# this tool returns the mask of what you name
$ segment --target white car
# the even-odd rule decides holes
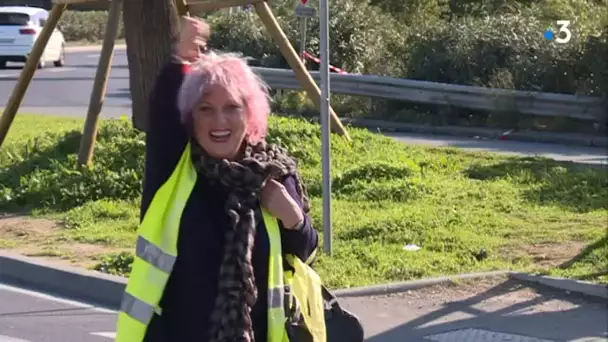
[[[0,8],[0,68],[4,68],[7,62],[25,62],[30,54],[36,40],[39,36],[44,25],[49,16],[49,12],[43,8],[19,6],[4,6]],[[65,62],[65,40],[63,34],[55,28],[42,55],[38,68],[42,68],[48,63],[52,63],[57,67],[63,66]]]

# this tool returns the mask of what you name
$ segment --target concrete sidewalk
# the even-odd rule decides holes
[[[371,297],[341,298],[344,308],[357,314],[363,322],[366,330],[366,342],[404,342],[455,341],[470,342],[521,341],[534,342],[557,341],[608,341],[608,322],[607,301],[600,299],[575,295],[537,285],[532,288],[520,281],[503,279],[469,282],[460,285],[436,286],[395,295]]]

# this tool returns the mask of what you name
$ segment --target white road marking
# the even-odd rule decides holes
[[[112,339],[115,339],[116,337],[116,333],[114,332],[95,332],[93,333],[89,333],[92,335],[104,337]],[[2,342],[1,339],[0,342]]]
[[[9,336],[1,335],[0,336],[0,342],[29,342],[31,341],[21,339],[13,338]]]
[[[112,314],[116,313],[116,311],[104,308],[98,307],[88,304],[72,300],[57,297],[47,294],[19,288],[3,284],[0,283],[0,290],[4,290],[8,291],[22,294],[46,300],[69,305],[76,307],[88,309],[103,313],[108,313]],[[5,342],[1,340],[0,340],[0,342]]]
[[[41,73],[45,74],[46,73],[56,73],[72,71],[77,70],[77,68],[70,67],[52,68],[48,67],[50,68],[46,69],[36,70],[34,76],[38,75]],[[4,72],[0,73],[0,79],[3,78],[12,78],[19,77],[21,74],[21,70],[10,70],[12,71]]]
[[[77,70],[76,68],[66,67],[63,67],[59,68],[54,68],[44,69],[40,71],[46,72],[50,72],[55,73],[59,72],[72,71]]]

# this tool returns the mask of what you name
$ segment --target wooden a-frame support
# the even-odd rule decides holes
[[[184,0],[175,0],[179,15],[188,15],[189,11],[200,12],[212,11],[227,8],[248,5],[252,5],[262,22],[277,45],[311,100],[319,109],[321,92],[317,85],[283,31],[280,27],[266,0],[211,0],[186,3]],[[123,0],[111,0],[105,34],[97,70],[91,95],[77,162],[82,165],[91,164],[98,129],[99,117],[104,99],[113,56],[115,42],[118,30]],[[92,0],[54,0],[51,12],[36,42],[15,86],[0,120],[0,148],[5,139],[35,72],[43,52],[51,35],[68,4],[88,2]],[[332,130],[350,140],[348,133],[334,111],[330,108]]]

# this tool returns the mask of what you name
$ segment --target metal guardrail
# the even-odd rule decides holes
[[[331,89],[332,93],[366,96],[429,104],[449,105],[457,107],[492,111],[496,110],[518,112],[523,114],[545,116],[574,118],[599,122],[605,121],[608,116],[608,107],[605,100],[600,98],[563,94],[508,90],[430,82],[371,75],[359,75],[331,73]],[[254,67],[254,71],[272,88],[297,90],[302,89],[292,70]],[[318,82],[320,77],[318,72],[311,72],[312,77]]]

